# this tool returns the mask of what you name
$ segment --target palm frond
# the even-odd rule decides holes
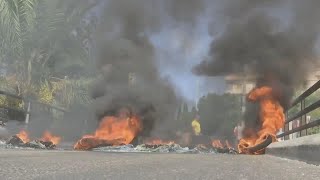
[[[21,55],[23,48],[23,36],[33,27],[34,21],[36,15],[34,9],[38,0],[0,0],[0,32],[5,39],[5,43],[11,48],[15,50]]]

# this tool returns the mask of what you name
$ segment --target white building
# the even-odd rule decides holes
[[[311,71],[310,72],[305,82],[305,89],[307,89],[313,85],[320,80],[320,69],[316,69]]]
[[[231,74],[232,75],[225,76],[226,88],[226,93],[235,94],[246,94],[250,92],[255,86],[255,80],[254,76],[245,76],[241,75]]]
[[[226,84],[227,87],[225,92],[227,93],[234,94],[246,94],[255,87],[255,83],[256,79],[255,76],[251,75],[230,74],[230,75],[225,76],[225,80]],[[303,91],[309,88],[313,85],[320,80],[320,69],[314,69],[316,70],[311,70],[309,74],[306,79],[304,84],[302,84],[303,88],[302,89]]]

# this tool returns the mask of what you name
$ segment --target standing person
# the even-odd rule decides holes
[[[191,126],[192,124],[192,127],[194,135],[199,136],[201,133],[201,126],[199,120],[199,115],[196,115],[195,119],[193,120]]]

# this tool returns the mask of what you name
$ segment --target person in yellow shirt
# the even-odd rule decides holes
[[[197,116],[192,122],[192,126],[194,134],[195,135],[197,136],[201,134],[201,126],[199,120],[199,116]]]

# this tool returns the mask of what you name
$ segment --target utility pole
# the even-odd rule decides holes
[[[245,74],[242,79],[242,95],[241,99],[242,97],[241,104],[241,111],[243,115],[245,111],[246,92],[246,81]]]
[[[31,106],[31,102],[29,101],[28,101],[27,106],[27,112],[25,118],[25,125],[28,126],[30,119]]]
[[[247,81],[248,67],[246,66],[244,66],[242,77],[240,80],[240,82],[242,85],[241,102],[241,116],[244,117],[246,109],[246,100],[247,90],[246,92],[247,87],[246,87],[247,85],[247,83],[248,79]],[[240,128],[244,127],[244,119],[241,119],[237,121],[240,122],[240,126],[238,126],[238,129],[242,129]]]
[[[244,66],[244,68],[242,80],[242,94],[241,107],[242,115],[244,115],[246,108],[246,92],[247,94],[246,89],[247,79],[248,67],[246,66]]]
[[[198,110],[198,103],[200,95],[199,96],[200,92],[199,94],[200,88],[200,82],[198,78],[196,81],[196,98],[195,105],[197,112]]]

